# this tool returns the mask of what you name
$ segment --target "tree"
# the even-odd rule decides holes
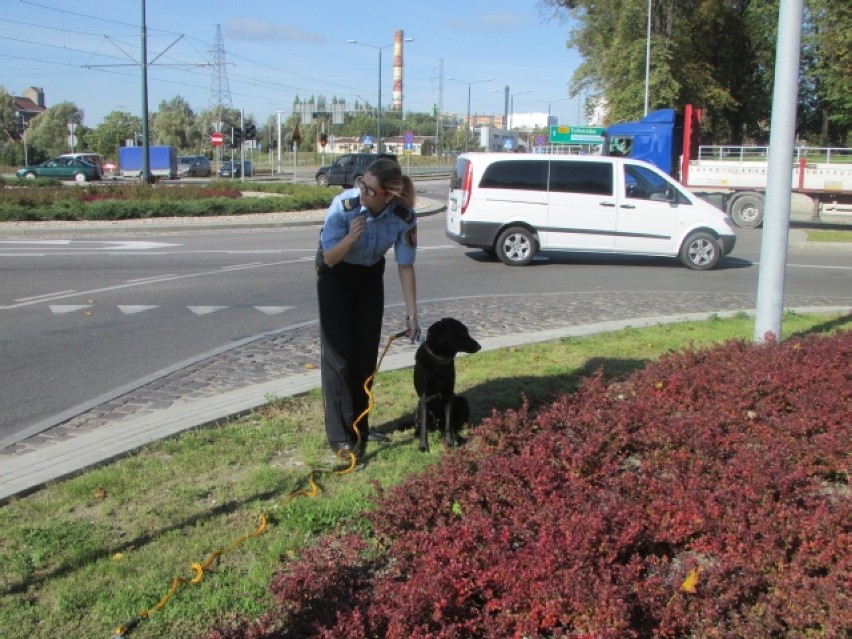
[[[134,139],[137,134],[141,133],[142,127],[141,118],[124,111],[113,111],[107,115],[99,125],[88,133],[85,139],[86,148],[96,151],[106,158],[116,159],[118,148],[125,146],[127,139]]]
[[[23,150],[18,142],[21,138],[21,125],[20,118],[16,115],[14,103],[14,96],[6,92],[2,85],[0,85],[0,163],[10,165],[22,163],[23,159]]]
[[[173,146],[180,150],[197,150],[200,146],[202,135],[196,124],[195,115],[187,101],[179,95],[168,101],[161,101],[158,110],[153,119],[157,144]]]
[[[800,130],[811,133],[823,145],[848,145],[852,142],[849,138],[852,125],[852,55],[849,35],[852,31],[852,8],[846,0],[810,0],[807,15],[808,30],[803,36],[803,55],[802,88],[809,90],[809,96],[800,96],[800,112],[802,108],[803,97],[814,96],[805,103],[809,109],[799,113]]]
[[[69,131],[68,124],[77,124],[75,134],[79,140],[83,140],[87,133],[87,129],[81,125],[83,118],[83,111],[72,103],[66,101],[49,108],[31,121],[27,133],[27,139],[31,164],[59,155],[70,150],[68,142]],[[80,149],[81,145],[77,144],[75,148]]]
[[[702,129],[708,141],[735,143],[748,141],[767,142],[771,106],[779,0],[651,0],[651,69],[649,85],[649,109],[681,107],[688,102],[703,108],[706,116]],[[644,114],[645,66],[648,2],[644,0],[542,0],[541,5],[576,18],[567,43],[585,58],[570,82],[572,96],[585,91],[591,100],[606,102],[610,121],[636,120]],[[806,0],[808,19],[804,22],[801,94],[799,104],[799,134],[806,135],[821,128],[829,139],[827,123],[831,123],[836,137],[847,135],[851,112],[849,33],[852,28],[849,4],[844,0]]]

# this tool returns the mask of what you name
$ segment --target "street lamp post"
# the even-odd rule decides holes
[[[25,114],[20,112],[16,112],[16,115],[21,118],[22,134],[22,139],[24,155],[24,165],[28,167],[28,154],[26,136],[27,127],[27,123]]]
[[[467,84],[468,88],[467,105],[467,116],[465,134],[465,152],[469,151],[469,141],[470,117],[471,90],[471,86],[475,84],[493,81],[493,78],[491,78],[469,82],[458,78],[448,77],[447,79]]]
[[[571,98],[560,98],[562,99],[550,100],[551,101],[541,99],[537,99],[537,101],[543,102],[548,105],[548,109],[547,114],[548,116],[547,125],[550,126],[551,106],[552,104],[557,102],[569,100]]]
[[[514,118],[514,96],[530,93],[533,91],[531,90],[524,91],[513,94],[510,95],[510,109],[509,126],[509,130],[512,130],[512,126]]]
[[[377,143],[376,148],[378,153],[382,153],[382,131],[381,127],[382,121],[382,96],[381,92],[382,78],[381,72],[382,66],[382,49],[393,47],[393,44],[378,46],[369,44],[353,39],[347,39],[348,43],[364,46],[378,50],[378,105],[377,128]],[[404,38],[404,42],[410,42],[415,41],[413,37]]]
[[[647,26],[646,49],[645,83],[644,100],[644,115],[648,115],[649,99],[650,66],[651,29],[651,12],[652,8],[651,4],[651,0],[648,0],[647,11]]]

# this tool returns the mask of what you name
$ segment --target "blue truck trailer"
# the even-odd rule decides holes
[[[177,150],[171,146],[149,146],[149,170],[151,177],[159,179],[178,179],[178,174]],[[119,167],[120,175],[124,177],[141,178],[143,171],[143,153],[144,147],[120,147],[119,152]]]

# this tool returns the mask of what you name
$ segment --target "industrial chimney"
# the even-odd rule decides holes
[[[392,111],[403,111],[403,49],[404,35],[403,30],[396,30],[394,36],[393,83],[393,90]]]

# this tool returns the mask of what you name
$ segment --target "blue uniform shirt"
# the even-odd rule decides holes
[[[393,212],[393,203],[373,218],[368,209],[360,204],[359,189],[351,189],[343,192],[332,201],[325,219],[324,226],[320,233],[320,243],[323,251],[330,249],[343,239],[349,231],[351,221],[358,215],[366,215],[367,221],[364,233],[343,259],[346,263],[365,266],[371,266],[377,263],[393,245],[396,263],[404,265],[413,265],[416,257],[416,218],[412,211],[411,221],[407,222]]]

